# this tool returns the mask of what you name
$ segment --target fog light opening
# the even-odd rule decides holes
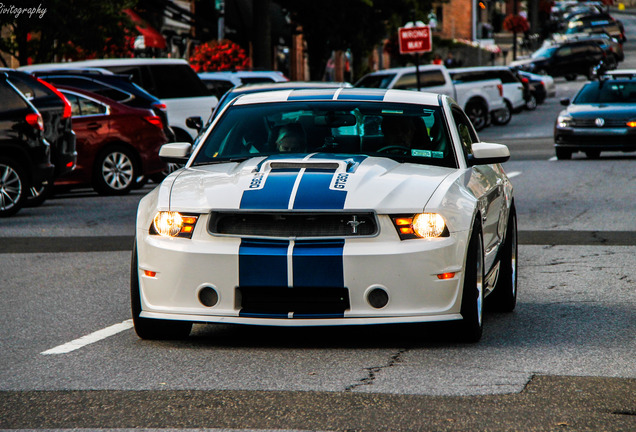
[[[456,273],[454,272],[445,272],[447,273],[442,273],[437,275],[437,278],[441,280],[451,279],[454,278]]]
[[[217,291],[213,288],[209,286],[205,286],[199,291],[198,296],[200,303],[207,307],[212,307],[216,305],[219,301],[219,297]]]
[[[388,304],[389,298],[388,293],[384,289],[378,288],[374,288],[368,292],[367,297],[367,301],[372,308],[380,309],[384,307]]]

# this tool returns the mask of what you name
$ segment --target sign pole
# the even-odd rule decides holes
[[[420,56],[419,52],[415,54],[416,62],[415,60],[416,68],[416,74],[417,90],[419,91],[421,90],[420,75],[419,67],[420,63]]]

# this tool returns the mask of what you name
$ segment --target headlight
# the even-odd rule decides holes
[[[566,128],[572,126],[573,122],[573,118],[568,115],[559,115],[557,119],[557,123],[558,127],[562,128]]]
[[[191,238],[197,221],[198,217],[194,215],[187,215],[171,211],[159,211],[155,216],[150,230],[150,234],[157,234],[166,237],[176,237]]]
[[[436,213],[420,213],[414,215],[396,216],[392,217],[393,222],[397,230],[399,235],[402,240],[418,238],[430,239],[440,237],[447,237],[449,233],[444,220],[442,216]]]

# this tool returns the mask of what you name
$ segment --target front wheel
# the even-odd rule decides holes
[[[101,152],[96,159],[94,171],[94,180],[93,185],[95,190],[102,195],[124,195],[130,192],[135,185],[138,175],[134,157],[131,150],[118,146],[114,146],[106,149]]]
[[[482,235],[479,223],[477,221],[473,228],[467,251],[461,306],[461,311],[462,319],[459,324],[458,329],[460,339],[467,342],[476,342],[480,340],[483,332],[484,278],[484,261],[483,242]]]
[[[26,179],[26,175],[21,165],[12,159],[8,158],[0,158],[0,217],[8,217],[18,212],[23,206],[28,194]]]
[[[488,112],[487,108],[483,102],[477,101],[470,101],[467,105],[465,110],[466,114],[469,118],[474,126],[475,130],[479,131],[483,129],[487,126],[488,122]]]
[[[167,340],[184,339],[190,334],[192,326],[191,322],[144,318],[140,317],[141,309],[140,287],[139,282],[137,249],[135,244],[133,248],[131,263],[131,271],[130,288],[132,317],[135,331],[141,339],[158,340]]]
[[[538,104],[537,100],[533,94],[530,94],[525,102],[525,109],[531,111],[536,109]]]
[[[573,151],[560,148],[558,148],[554,151],[556,152],[556,156],[558,160],[568,160],[572,158],[572,152]]]

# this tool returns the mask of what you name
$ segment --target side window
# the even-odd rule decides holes
[[[106,114],[107,110],[106,106],[102,104],[89,99],[81,98],[80,96],[79,100],[80,104],[80,111],[82,116],[95,115]]]
[[[67,99],[70,103],[72,108],[72,117],[75,117],[80,115],[80,108],[79,99],[76,95],[64,92],[63,93]]]
[[[565,57],[571,55],[572,51],[572,48],[568,46],[566,46],[559,49],[556,54],[557,57]]]
[[[464,153],[467,156],[472,154],[472,145],[474,142],[478,142],[478,139],[467,116],[459,109],[453,108],[453,120],[457,128]]]
[[[0,82],[0,100],[2,100],[2,104],[0,106],[0,111],[5,112],[14,110],[23,109],[29,107],[26,101],[20,97],[18,93],[6,83]]]
[[[439,86],[445,84],[445,80],[441,71],[420,71],[420,86],[423,87]],[[396,89],[413,89],[417,88],[417,78],[415,73],[408,73],[399,78],[394,87]]]

